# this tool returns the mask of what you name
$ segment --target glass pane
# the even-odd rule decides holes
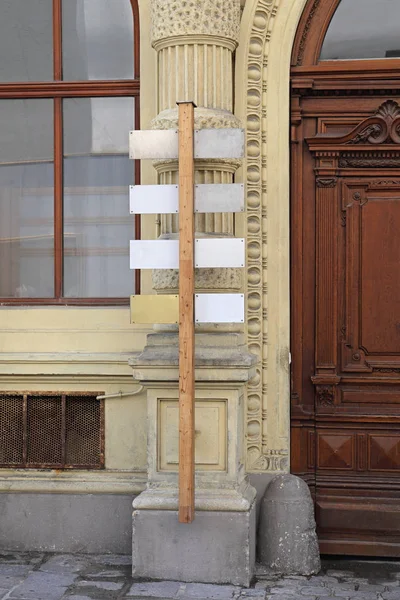
[[[48,81],[53,79],[52,11],[52,0],[1,0],[0,27],[0,82],[25,81]]]
[[[0,100],[0,254],[1,258],[0,281],[0,297],[52,297],[54,293],[54,246],[53,201],[53,101],[46,99],[39,100]]]
[[[133,128],[134,100],[130,98],[83,98],[64,100],[64,253],[64,297],[127,297],[134,292],[134,275],[129,266],[129,241],[134,238],[134,219],[129,213],[129,185],[134,182],[134,162],[128,158],[128,132]]]
[[[366,59],[400,57],[400,41],[399,37],[400,27],[400,0],[342,0],[333,17],[323,44],[320,60]]]
[[[130,0],[75,0],[63,1],[63,80],[130,79],[134,78],[134,69],[133,12]]]

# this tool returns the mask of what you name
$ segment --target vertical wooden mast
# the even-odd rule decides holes
[[[194,102],[179,102],[179,258],[179,522],[184,523],[191,523],[194,519],[195,504],[194,499],[195,493],[194,438],[195,378],[194,307],[194,293],[195,289],[194,276],[194,106]]]

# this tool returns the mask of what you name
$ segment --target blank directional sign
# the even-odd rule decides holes
[[[195,240],[195,267],[200,268],[217,268],[244,267],[245,259],[244,239],[234,238],[203,238]]]
[[[200,213],[244,212],[244,184],[199,184],[195,186],[195,212]]]
[[[205,129],[194,131],[194,157],[198,159],[217,158],[241,158],[244,154],[244,147],[245,137],[243,129],[225,128],[221,129]],[[146,130],[138,131],[131,131],[129,136],[130,146],[130,150],[129,154],[131,159],[178,159],[178,130]]]
[[[177,324],[179,321],[179,295],[135,295],[130,297],[131,324]]]
[[[129,151],[130,159],[174,159],[178,158],[178,130],[137,130],[130,132],[129,139]]]
[[[179,240],[130,240],[130,269],[177,269],[179,265]]]
[[[227,128],[225,129],[203,129],[195,131],[194,142],[194,157],[199,159],[210,158],[239,158],[244,156],[244,129],[239,129]]]
[[[244,323],[244,294],[195,294],[195,323]],[[179,322],[179,297],[176,295],[135,295],[130,298],[131,318],[131,323],[136,324],[153,324],[157,323],[168,324],[174,324]]]
[[[244,184],[197,184],[194,189],[195,199],[195,212],[201,213],[244,212]],[[163,214],[178,213],[179,207],[179,190],[177,185],[138,185],[134,186],[130,186],[130,214]]]
[[[195,323],[244,323],[244,294],[196,294],[195,299]]]
[[[244,239],[234,238],[203,238],[195,240],[195,267],[204,268],[243,267],[245,263],[245,258]],[[179,265],[179,240],[132,240],[130,243],[130,269],[178,269]]]
[[[179,189],[177,185],[138,185],[134,186],[130,186],[130,214],[163,214],[178,213],[179,207]]]

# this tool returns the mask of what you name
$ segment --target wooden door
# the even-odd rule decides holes
[[[315,499],[316,515],[321,553],[385,556],[400,556],[400,97],[376,96],[334,97],[302,94],[298,91],[292,98],[292,352],[292,471],[308,481]]]

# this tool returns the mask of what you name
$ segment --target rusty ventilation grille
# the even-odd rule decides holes
[[[97,469],[104,467],[104,402],[96,401],[96,396],[103,393],[52,394],[48,392],[31,394],[10,394],[0,392],[0,468],[49,468],[70,469],[74,468]]]

